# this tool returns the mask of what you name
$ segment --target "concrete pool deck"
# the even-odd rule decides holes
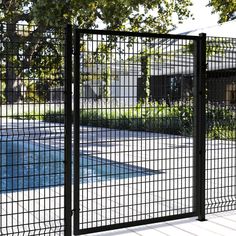
[[[127,222],[127,220],[137,220],[163,216],[170,214],[184,214],[192,211],[193,205],[193,169],[194,165],[193,158],[193,142],[191,137],[186,137],[173,135],[108,129],[82,126],[80,132],[81,151],[87,154],[154,170],[162,172],[152,176],[139,177],[131,179],[110,181],[105,184],[92,183],[81,186],[80,195],[81,201],[80,205],[81,211],[80,215],[81,219],[86,219],[85,223],[80,225],[84,228],[109,224]],[[63,200],[64,191],[63,187],[50,188],[17,192],[0,195],[1,201],[1,207],[0,212],[3,216],[1,220],[1,228],[8,227],[13,233],[20,229],[25,231],[38,229],[38,233],[42,232],[47,233],[47,228],[58,229],[63,223]],[[51,146],[64,145],[64,129],[62,124],[50,124],[37,121],[1,120],[0,136],[28,140],[53,145]],[[227,186],[227,182],[223,183],[213,179],[220,177],[235,176],[235,153],[236,143],[229,141],[212,140],[207,142],[207,158],[223,160],[226,156],[230,161],[219,161],[216,166],[212,165],[213,171],[208,170],[208,174],[211,178],[207,186],[217,186],[223,188],[227,187],[227,194],[233,196],[235,192],[235,182],[231,182],[232,188]],[[137,233],[133,228],[117,230],[121,235],[128,233],[132,235],[136,234],[141,235],[156,233],[155,235],[179,235],[165,233],[162,229],[171,226],[175,228],[180,227],[174,226],[175,222],[184,222],[188,225],[188,219],[196,228],[209,222],[200,223],[191,218],[176,221],[157,224],[153,230],[152,225],[137,227]],[[222,192],[218,191],[212,195],[216,200],[222,196]],[[222,168],[220,175],[216,172],[216,168]],[[98,235],[111,235],[110,232],[97,234]],[[13,225],[22,225],[16,229]],[[210,235],[210,229],[206,235]],[[194,230],[194,235],[198,235]]]
[[[231,236],[236,235],[236,211],[230,211],[228,212],[220,213],[209,215],[207,215],[207,221],[201,222],[194,217],[183,219],[165,222],[150,224],[142,226],[138,226],[129,228],[120,229],[112,231],[91,234],[94,236]]]

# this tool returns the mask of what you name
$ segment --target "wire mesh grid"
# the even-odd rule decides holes
[[[38,26],[18,24],[7,24],[1,23],[0,28],[1,32],[0,63],[0,153],[0,229],[1,235],[50,235],[57,235],[64,231],[64,168],[63,164],[64,158],[64,127],[63,123],[64,109],[64,73],[63,69],[64,31],[58,29],[49,31]]]
[[[75,74],[74,115],[75,121],[74,144],[74,163],[75,177],[74,181],[75,233],[87,233],[91,232],[196,215],[196,160],[194,160],[195,130],[193,119],[195,114],[193,90],[196,78],[196,37],[81,30],[77,30],[75,44],[78,56],[74,64]],[[0,68],[0,155],[0,235],[23,235],[27,233],[34,235],[62,235],[64,230],[65,193],[64,142],[64,105],[65,101],[64,60],[64,31],[58,29],[48,30],[30,25],[16,24],[0,24],[1,35]],[[206,47],[208,67],[206,85],[206,213],[219,212],[235,208],[236,165],[235,161],[236,139],[236,118],[235,39],[208,37]]]
[[[75,123],[78,122],[78,126],[75,130],[76,139],[79,143],[79,151],[76,143],[75,150],[75,169],[80,168],[79,172],[75,171],[75,188],[79,190],[75,195],[75,207],[76,221],[74,222],[76,233],[85,233],[127,225],[132,225],[164,219],[182,217],[195,214],[194,190],[195,192],[193,149],[193,90],[194,68],[193,46],[195,42],[193,38],[168,36],[164,37],[137,35],[128,36],[124,34],[92,32],[78,30],[75,43],[77,48],[78,59],[75,63],[76,70],[75,79],[78,83],[75,89],[75,107],[79,107],[75,112]]]
[[[207,138],[206,145],[206,212],[209,213],[220,212],[235,209],[236,205],[236,121],[236,46],[236,40],[232,38],[207,37],[207,61],[208,65],[206,85],[206,97],[207,101],[206,108],[206,134]]]

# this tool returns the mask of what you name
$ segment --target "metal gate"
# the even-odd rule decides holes
[[[66,29],[39,30],[36,26],[4,24],[0,25],[1,36],[0,65],[0,235],[72,235],[72,226],[74,235],[195,216],[203,222],[206,213],[220,212],[236,208],[236,163],[235,159],[236,147],[236,39],[208,37],[204,34],[195,36],[86,30],[74,29],[74,44],[72,38],[72,26],[68,25]]]
[[[177,35],[163,35],[143,33],[117,32],[75,29],[74,93],[74,220],[74,233],[79,234],[182,218],[198,215],[200,220],[204,220],[205,215],[204,202],[204,134],[204,100],[205,44],[205,34],[198,37]]]

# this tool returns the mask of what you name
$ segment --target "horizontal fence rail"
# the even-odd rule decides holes
[[[91,29],[93,30],[87,29],[79,29],[81,34],[85,34],[90,35],[88,34],[97,35],[111,35],[118,36],[123,37],[121,36],[130,37],[137,37],[156,38],[161,38],[174,39],[178,38],[178,39],[197,40],[198,38],[198,36],[183,35],[169,34],[163,34],[144,32],[139,32],[121,31],[103,30],[97,30]]]

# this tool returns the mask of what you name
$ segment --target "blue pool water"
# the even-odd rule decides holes
[[[30,189],[63,185],[64,181],[64,152],[57,147],[55,148],[48,145],[40,145],[34,142],[18,141],[0,141],[0,181],[1,179],[0,188],[0,192],[19,191],[19,190]],[[157,174],[159,172],[148,169],[138,167],[128,164],[121,163],[81,153],[80,160],[80,183],[84,184],[94,182],[105,181],[113,179],[117,179],[132,178],[141,176]]]

